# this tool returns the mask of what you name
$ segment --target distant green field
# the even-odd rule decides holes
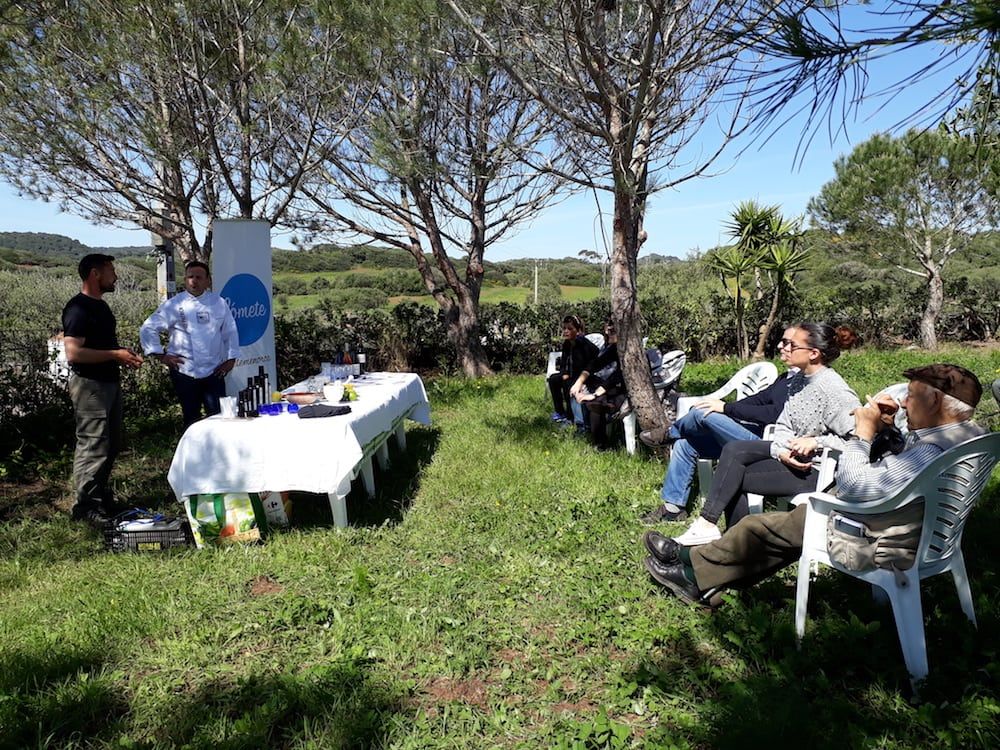
[[[503,302],[522,304],[526,301],[529,290],[525,287],[485,287],[481,294],[481,302],[492,304]],[[570,302],[589,301],[600,297],[603,291],[595,287],[586,287],[561,285],[562,298]],[[317,306],[322,294],[306,294],[304,295],[279,295],[279,297],[287,297],[287,306],[276,304],[279,311],[294,311]],[[406,300],[434,306],[434,300],[428,295],[405,295],[389,297],[390,307]],[[341,271],[330,273],[304,274],[276,274],[275,279],[280,281],[282,277],[302,276],[321,276],[329,278],[341,275]]]

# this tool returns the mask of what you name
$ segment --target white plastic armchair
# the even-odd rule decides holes
[[[686,363],[686,354],[681,350],[672,350],[663,355],[661,362],[652,372],[654,387],[662,400],[668,391],[678,383]],[[626,450],[628,454],[635,454],[637,446],[636,440],[637,428],[637,423],[634,411],[632,411],[629,403],[627,413],[622,417],[625,439]]]
[[[961,547],[964,526],[1000,455],[1000,433],[991,433],[970,440],[943,453],[893,496],[863,503],[848,503],[826,493],[806,493],[802,498],[808,502],[802,552],[799,563],[795,615],[796,634],[800,640],[804,634],[808,600],[811,564],[819,562],[865,581],[884,591],[891,603],[905,663],[914,684],[925,677],[928,671],[920,590],[920,580],[950,571],[954,580],[962,610],[972,623],[976,624],[973,602]],[[827,552],[827,525],[830,512],[839,511],[856,516],[885,513],[922,500],[924,507],[923,525],[913,567],[906,571],[879,569],[861,572],[848,571],[832,563]]]
[[[712,393],[699,396],[681,397],[678,402],[676,419],[679,419],[688,413],[695,403],[708,399],[723,399],[735,392],[736,400],[759,393],[776,381],[778,374],[776,366],[769,362],[760,362],[746,366],[733,375],[724,385]],[[697,462],[698,490],[700,499],[703,503],[710,489],[714,473],[715,459],[701,458]]]
[[[776,366],[770,362],[759,362],[743,367],[736,373],[721,387],[712,393],[700,396],[687,396],[679,398],[677,409],[677,419],[681,418],[692,408],[694,404],[707,399],[723,399],[734,393],[737,400],[759,393],[777,380],[778,374]]]

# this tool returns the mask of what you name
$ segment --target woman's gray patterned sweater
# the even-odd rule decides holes
[[[777,459],[782,451],[788,450],[788,442],[795,437],[816,437],[821,449],[828,447],[843,449],[846,438],[854,429],[854,419],[851,412],[860,405],[859,398],[838,373],[829,367],[824,367],[808,377],[802,371],[793,376],[789,384],[787,401],[777,420],[771,447],[771,456]]]

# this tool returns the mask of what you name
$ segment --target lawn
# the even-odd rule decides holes
[[[54,457],[46,480],[29,487],[2,486],[4,523],[0,531],[0,747],[451,748],[515,748],[996,747],[1000,741],[997,644],[1000,627],[1000,563],[993,552],[1000,529],[1000,485],[995,476],[967,531],[965,545],[979,620],[978,632],[964,621],[951,583],[939,579],[924,585],[930,673],[920,706],[912,706],[892,619],[857,582],[825,573],[812,590],[808,637],[798,651],[793,634],[791,572],[737,595],[715,614],[692,610],[658,590],[643,571],[638,516],[654,504],[664,468],[654,457],[595,452],[585,442],[550,424],[542,380],[537,377],[501,377],[475,382],[428,380],[434,426],[409,429],[407,454],[393,453],[393,470],[379,475],[376,501],[351,494],[351,528],[335,530],[323,500],[296,495],[294,529],[276,532],[263,546],[170,554],[118,555],[104,554],[95,535],[65,519],[67,456]],[[179,413],[140,422],[129,414],[130,448],[116,473],[125,492],[159,505],[169,503],[165,473],[178,431]],[[901,368],[930,360],[928,354],[846,354],[839,369],[862,394],[899,379]],[[721,382],[732,365],[691,365],[684,382],[693,393]],[[996,353],[948,352],[986,377],[1000,366]],[[996,406],[983,401],[987,423],[996,423]]]
[[[495,304],[501,302],[524,304],[530,290],[525,287],[503,287],[486,286],[481,290],[481,303]],[[587,287],[562,285],[562,299],[571,302],[589,301],[598,297],[604,292],[596,287]],[[279,310],[295,311],[317,306],[323,294],[316,294],[290,295],[278,295],[287,298],[287,305],[279,305]],[[436,305],[434,299],[428,295],[403,295],[389,297],[390,306],[405,301],[413,301],[429,305]],[[339,274],[331,272],[317,275],[333,277]]]

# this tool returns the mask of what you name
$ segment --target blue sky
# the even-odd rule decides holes
[[[786,217],[804,214],[807,202],[834,175],[833,161],[875,132],[887,130],[905,116],[917,110],[955,74],[950,70],[933,82],[910,86],[889,102],[883,97],[869,100],[843,127],[833,139],[822,122],[803,159],[795,160],[802,127],[801,120],[792,120],[766,142],[751,145],[739,141],[716,163],[713,176],[688,181],[674,189],[655,193],[649,204],[645,225],[649,237],[642,252],[684,256],[695,250],[705,251],[726,241],[722,225],[736,203],[750,199],[780,206]],[[497,261],[524,257],[553,258],[575,256],[582,248],[603,250],[593,195],[582,193],[549,208],[515,235],[490,249],[486,259]],[[55,205],[19,198],[13,189],[0,182],[0,231],[28,231],[64,234],[92,246],[148,245],[150,236],[144,231],[95,225],[68,214],[60,213]],[[872,66],[868,90],[875,93],[926,62],[937,51],[925,46],[911,53],[892,55]],[[272,242],[275,247],[291,247],[290,236],[274,233]]]

